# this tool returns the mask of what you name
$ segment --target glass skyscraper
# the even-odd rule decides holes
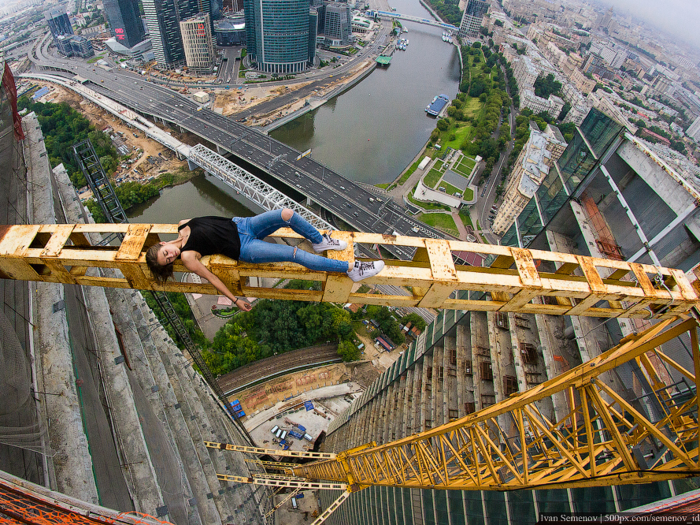
[[[45,18],[47,21],[49,29],[54,39],[55,40],[58,35],[73,35],[74,33],[68,16],[65,10],[56,8],[50,10],[45,14]]]
[[[460,38],[477,36],[484,16],[487,12],[489,8],[489,3],[481,0],[469,0],[464,11],[458,34]]]
[[[164,68],[177,67],[185,64],[185,55],[179,25],[180,18],[175,0],[142,0],[147,24],[151,38],[154,55],[159,66]]]
[[[283,74],[291,74],[303,71],[308,67],[314,56],[309,44],[311,27],[309,0],[245,0],[244,7],[246,22],[247,52],[251,59],[257,63],[257,69],[270,73]]]
[[[104,0],[104,8],[110,27],[111,32],[118,42],[126,47],[130,48],[141,42],[145,39],[145,33],[143,23],[141,19],[138,4],[138,0]]]

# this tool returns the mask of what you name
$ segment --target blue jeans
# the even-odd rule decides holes
[[[288,227],[315,244],[322,242],[322,236],[313,226],[295,212],[289,221],[282,220],[282,210],[273,210],[248,218],[235,217],[232,219],[237,225],[240,241],[240,261],[252,263],[288,262],[298,263],[314,271],[337,272],[348,272],[348,265],[346,261],[329,259],[288,245],[269,243],[261,240],[282,227]]]

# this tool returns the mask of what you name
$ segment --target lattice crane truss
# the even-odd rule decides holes
[[[297,488],[302,483],[340,483],[349,493],[374,485],[427,489],[478,490],[505,490],[569,488],[641,483],[697,476],[700,470],[697,385],[700,377],[700,349],[698,345],[698,321],[693,317],[661,320],[642,333],[624,338],[620,344],[597,357],[557,377],[465,417],[424,432],[382,445],[371,443],[305,464],[282,463],[284,474],[244,479],[218,476],[233,481]],[[608,387],[609,375],[618,367],[633,364],[640,371],[624,395]],[[567,396],[570,412],[559,420],[548,419],[540,409],[540,402],[560,392]],[[680,337],[689,345],[694,369],[688,370],[664,353],[664,345]],[[252,453],[251,448],[206,441],[206,447]],[[287,455],[290,451],[254,449],[256,454]],[[296,456],[312,459],[319,453],[294,452]],[[642,391],[653,392],[645,399],[634,398]]]
[[[261,298],[437,308],[482,311],[516,312],[538,314],[669,319],[698,305],[700,289],[695,281],[693,286],[682,270],[560,253],[434,239],[349,232],[334,232],[332,236],[348,241],[348,248],[340,252],[328,252],[327,257],[351,261],[355,244],[399,246],[415,249],[413,261],[388,260],[386,268],[367,283],[412,287],[412,296],[352,293],[353,282],[344,274],[315,272],[293,263],[247,264],[216,255],[203,258],[202,262],[236,294]],[[161,240],[161,235],[177,235],[177,226],[165,224],[66,224],[0,226],[0,278],[162,291],[219,294],[211,284],[180,282],[156,283],[144,261],[146,250]],[[321,291],[277,289],[249,285],[248,276],[321,281]],[[478,254],[494,261],[488,267],[455,265],[452,254],[457,252]],[[121,246],[91,246],[85,233],[124,234]],[[90,269],[102,267],[119,269],[124,277],[102,277]],[[296,242],[302,238],[290,230],[284,228],[273,235]],[[175,264],[175,271],[188,272],[179,260]],[[485,292],[491,295],[487,300],[476,300]]]
[[[337,454],[335,459],[301,465],[285,471],[301,479],[345,482],[355,488],[380,485],[433,489],[488,490],[548,489],[641,483],[700,475],[697,380],[700,376],[700,359],[696,318],[663,320],[638,335],[625,338],[618,346],[559,376],[463,418],[424,432],[379,446],[371,444]],[[631,362],[641,370],[624,395],[610,388],[607,374],[623,364]],[[694,369],[689,371],[663,352],[663,346],[679,336],[689,340]],[[559,392],[566,393],[571,411],[559,420],[551,420],[539,410],[539,402]],[[644,383],[653,394],[642,401],[630,398]]]

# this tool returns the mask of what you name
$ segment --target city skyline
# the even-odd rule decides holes
[[[598,0],[597,4],[613,7],[616,14],[628,14],[652,26],[656,26],[674,36],[680,36],[685,42],[694,46],[700,52],[700,36],[696,29],[696,22],[700,17],[700,4],[687,0],[668,0],[662,3],[651,0]]]

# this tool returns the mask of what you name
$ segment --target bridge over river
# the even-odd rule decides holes
[[[235,161],[256,169],[284,184],[289,189],[283,193],[305,197],[307,204],[314,202],[357,231],[439,238],[445,235],[412,217],[405,209],[389,199],[381,200],[360,185],[344,177],[309,157],[300,157],[300,152],[262,133],[224,116],[205,109],[199,110],[199,105],[171,89],[147,81],[141,76],[122,71],[107,70],[77,61],[64,61],[48,57],[38,50],[34,64],[41,67],[44,78],[55,78],[59,83],[80,78],[81,85],[128,108],[138,114],[194,134],[213,145],[219,154],[228,155]],[[410,258],[413,252],[402,247],[392,248],[393,255],[402,259]]]
[[[408,21],[435,27],[439,27],[453,32],[457,32],[459,28],[453,25],[438,21],[437,20],[392,12],[377,10],[368,10],[366,13],[368,17],[373,18],[375,17],[387,19],[392,19]]]

